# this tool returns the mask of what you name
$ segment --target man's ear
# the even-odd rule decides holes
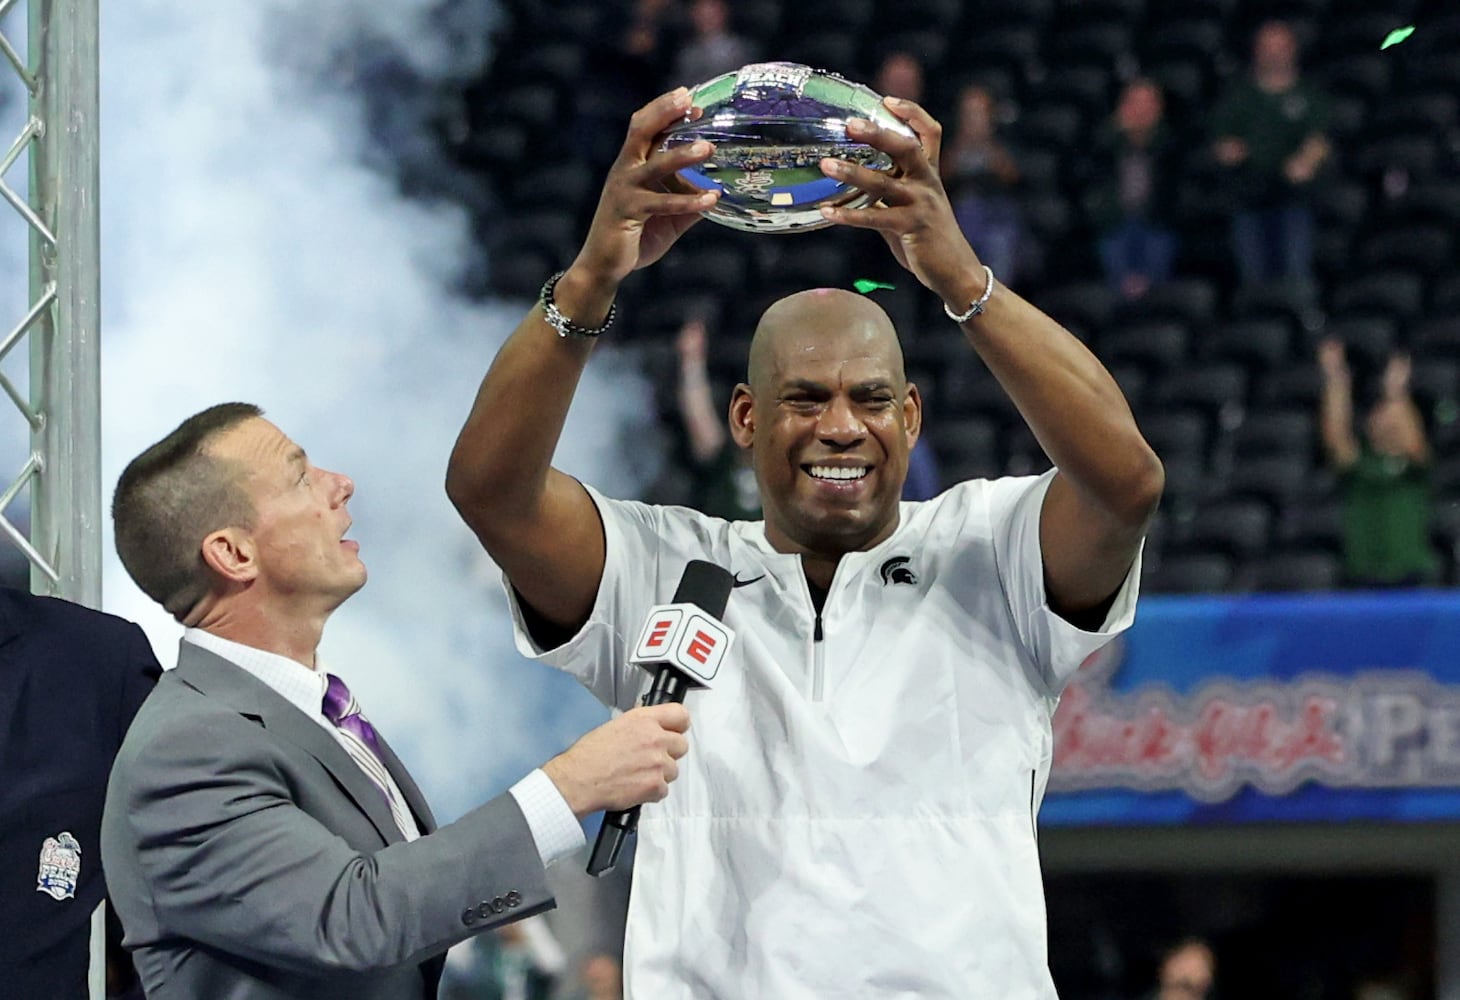
[[[201,554],[205,563],[211,571],[225,580],[235,583],[242,583],[256,578],[259,570],[255,545],[250,534],[236,525],[210,533],[202,542]]]
[[[915,445],[921,434],[922,412],[922,403],[920,393],[916,385],[908,381],[906,394],[903,403],[905,425],[909,448]]]
[[[734,388],[730,402],[728,416],[730,433],[736,444],[743,449],[750,448],[753,441],[754,431],[754,401],[749,385],[740,382]]]

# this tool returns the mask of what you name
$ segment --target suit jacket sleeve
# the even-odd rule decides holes
[[[423,961],[475,933],[553,906],[542,865],[524,817],[508,793],[424,837],[370,851],[356,850],[294,802],[289,761],[262,737],[262,730],[243,717],[212,714],[183,720],[151,740],[129,745],[114,772],[107,821],[124,826],[103,840],[133,844],[141,889],[159,936],[180,936],[265,965],[307,973],[374,970]]]

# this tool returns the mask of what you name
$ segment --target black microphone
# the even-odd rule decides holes
[[[719,619],[723,616],[735,577],[721,566],[695,559],[687,564],[671,604],[652,607],[630,661],[653,675],[653,683],[640,702],[644,706],[683,702],[690,688],[709,687],[735,636]],[[600,876],[614,869],[627,836],[636,830],[640,809],[639,805],[629,809],[606,812],[586,869],[590,875]]]

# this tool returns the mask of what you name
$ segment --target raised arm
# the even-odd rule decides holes
[[[574,392],[593,346],[592,339],[559,336],[536,305],[505,343],[487,373],[450,458],[445,486],[451,501],[525,601],[548,622],[565,629],[577,629],[590,611],[605,561],[602,525],[591,499],[579,483],[550,466]],[[623,148],[608,175],[584,247],[555,286],[555,306],[579,327],[597,328],[606,321],[620,283],[631,271],[655,262],[718,196],[665,193],[663,179],[685,166],[709,158],[710,144],[689,145],[668,153],[655,151],[654,140],[667,126],[690,111],[690,93],[682,87],[651,102],[633,116]]]
[[[1412,363],[1410,357],[1403,353],[1396,353],[1389,358],[1383,374],[1382,385],[1384,403],[1395,411],[1395,443],[1400,453],[1414,463],[1423,465],[1429,463],[1430,455],[1422,416],[1410,390]]]
[[[982,312],[961,324],[964,335],[1002,385],[1058,470],[1040,514],[1047,598],[1053,610],[1079,626],[1098,625],[1130,568],[1165,484],[1162,464],[1139,432],[1127,403],[1112,377],[1079,341],[1036,307],[996,282]],[[941,126],[913,102],[889,99],[886,106],[910,125],[922,144],[866,122],[849,122],[848,133],[890,153],[900,169],[896,178],[837,160],[823,160],[822,169],[878,196],[876,206],[857,210],[827,209],[827,216],[835,222],[878,230],[900,262],[959,315],[985,294],[988,273],[958,227],[937,172]]]
[[[1319,347],[1318,359],[1322,380],[1320,404],[1320,426],[1324,447],[1333,466],[1341,471],[1353,465],[1359,455],[1359,445],[1354,431],[1351,379],[1343,342],[1331,337],[1323,340]]]
[[[693,458],[698,465],[708,464],[719,455],[729,436],[724,415],[715,411],[712,390],[709,382],[706,358],[706,328],[702,319],[688,319],[677,336],[675,345],[679,363],[677,398],[679,412]]]

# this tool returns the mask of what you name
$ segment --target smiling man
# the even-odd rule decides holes
[[[889,319],[873,302],[844,291],[817,289],[779,300],[762,317],[728,415],[735,442],[752,452],[765,521],[727,522],[684,509],[613,500],[550,467],[553,452],[594,338],[611,324],[614,293],[630,272],[658,260],[716,197],[665,193],[665,177],[712,154],[708,144],[660,151],[654,137],[691,108],[681,89],[636,113],[581,252],[504,345],[487,374],[450,460],[447,493],[506,574],[522,652],[573,673],[608,705],[632,707],[645,681],[628,660],[629,639],[652,605],[667,601],[688,560],[708,559],[737,574],[725,618],[738,640],[709,693],[695,696],[696,742],[672,797],[642,814],[625,953],[626,994],[634,1000],[867,997],[1027,1000],[1052,997],[1035,826],[1053,751],[1049,721],[1063,684],[1085,658],[1133,621],[1142,538],[1165,478],[1111,376],[1071,334],[996,280],[962,235],[936,173],[940,126],[914,103],[888,100],[918,141],[852,121],[848,133],[890,154],[899,168],[896,178],[828,159],[821,168],[876,195],[873,208],[825,210],[832,223],[878,229],[899,261],[944,302],[952,322],[1009,394],[1056,466],[1044,476],[961,482],[930,502],[898,502],[924,414]]]
[[[119,556],[136,583],[186,626],[176,669],[167,672],[136,715],[112,770],[100,837],[108,886],[149,1000],[212,998],[423,1000],[436,996],[444,951],[460,939],[552,907],[544,867],[584,843],[577,820],[598,809],[619,809],[664,797],[686,747],[684,707],[671,704],[628,713],[594,731],[502,795],[440,829],[411,777],[338,676],[325,671],[315,655],[326,620],[367,581],[357,542],[347,539],[354,484],[347,476],[321,468],[252,404],[228,403],[197,413],[127,466],[112,503]]]

